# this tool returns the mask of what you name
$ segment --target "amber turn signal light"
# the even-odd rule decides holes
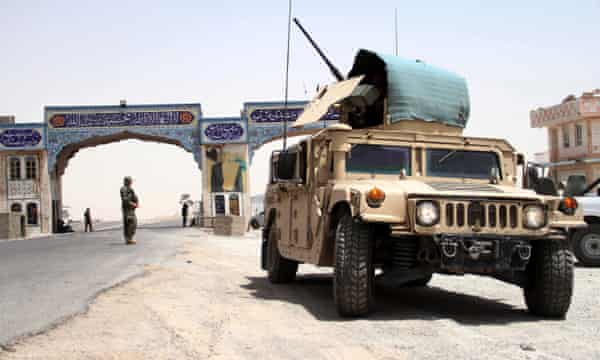
[[[577,208],[578,208],[578,204],[576,199],[572,197],[565,197],[565,198],[561,200],[561,202],[559,206],[559,210],[566,214],[570,215],[574,214]]]
[[[380,207],[383,202],[385,199],[385,193],[383,190],[376,187],[373,187],[373,188],[369,190],[366,197],[367,203],[370,207],[374,207],[375,208]]]

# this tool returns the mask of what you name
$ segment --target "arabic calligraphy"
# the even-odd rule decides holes
[[[237,123],[220,123],[218,124],[211,124],[206,127],[204,131],[205,136],[210,139],[214,141],[231,141],[238,140],[242,138],[244,134],[244,128]]]
[[[291,123],[299,117],[304,110],[303,108],[290,108],[286,109],[282,108],[270,108],[268,109],[256,109],[250,112],[249,116],[251,121],[258,123],[275,123],[287,121]],[[322,120],[334,121],[339,120],[340,114],[331,108],[324,116]]]
[[[42,135],[38,130],[34,129],[8,129],[3,131],[0,135],[0,144],[8,148],[31,147],[38,145],[42,139]]]
[[[194,114],[188,111],[157,111],[153,112],[128,112],[106,113],[73,113],[53,115],[49,121],[51,126],[55,128],[77,128],[100,127],[146,126],[186,125],[191,124],[194,120]]]

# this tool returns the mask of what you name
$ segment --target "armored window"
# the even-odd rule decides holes
[[[451,149],[426,149],[426,175],[434,177],[462,178],[481,179],[489,179],[492,169],[496,169],[502,178],[500,163],[498,156],[495,152],[485,151],[470,151]]]
[[[27,211],[27,224],[30,225],[38,225],[38,205],[35,203],[28,203],[26,207]]]
[[[580,124],[576,124],[575,127],[575,146],[582,146],[583,144],[583,126]]]
[[[20,180],[21,178],[21,163],[20,158],[15,157],[11,157],[9,161],[9,174],[10,180]]]
[[[570,146],[570,135],[569,128],[566,126],[565,125],[562,129],[563,143],[563,147],[565,148],[569,148]]]
[[[11,206],[11,212],[17,213],[21,213],[22,211],[22,205],[19,203],[13,203]]]
[[[406,175],[411,175],[411,151],[408,147],[362,144],[353,144],[347,156],[346,165],[346,171],[352,173],[392,174],[399,175],[404,171]]]
[[[37,179],[38,167],[37,157],[27,157],[25,161],[26,179],[30,179],[32,180]]]

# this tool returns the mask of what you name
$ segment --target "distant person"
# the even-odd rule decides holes
[[[132,188],[133,179],[128,176],[124,178],[124,184],[122,188],[121,186],[120,193],[122,206],[123,224],[124,235],[126,244],[128,245],[137,244],[133,237],[135,234],[137,226],[137,218],[135,212],[139,205],[138,198]]]
[[[186,227],[187,223],[187,219],[188,215],[189,206],[187,202],[184,202],[182,207],[181,214],[183,222],[183,227]]]
[[[86,208],[84,215],[85,232],[93,232],[92,219],[91,212],[90,208]]]

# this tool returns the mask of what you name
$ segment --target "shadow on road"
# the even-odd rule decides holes
[[[478,296],[457,293],[437,287],[424,287],[420,288],[410,287],[392,289],[378,287],[376,291],[376,310],[368,319],[378,321],[419,319],[425,320],[450,319],[466,325],[499,324],[522,322],[534,322],[542,320],[531,315],[523,309],[518,308],[502,302],[503,299],[491,299]],[[271,284],[266,277],[247,277],[249,283],[241,286],[251,291],[253,296],[260,299],[284,301],[304,306],[312,315],[321,320],[330,321],[339,321],[343,319],[337,314],[333,301],[332,280],[332,275],[318,274],[320,275],[299,275],[294,283],[285,285],[279,285]]]

